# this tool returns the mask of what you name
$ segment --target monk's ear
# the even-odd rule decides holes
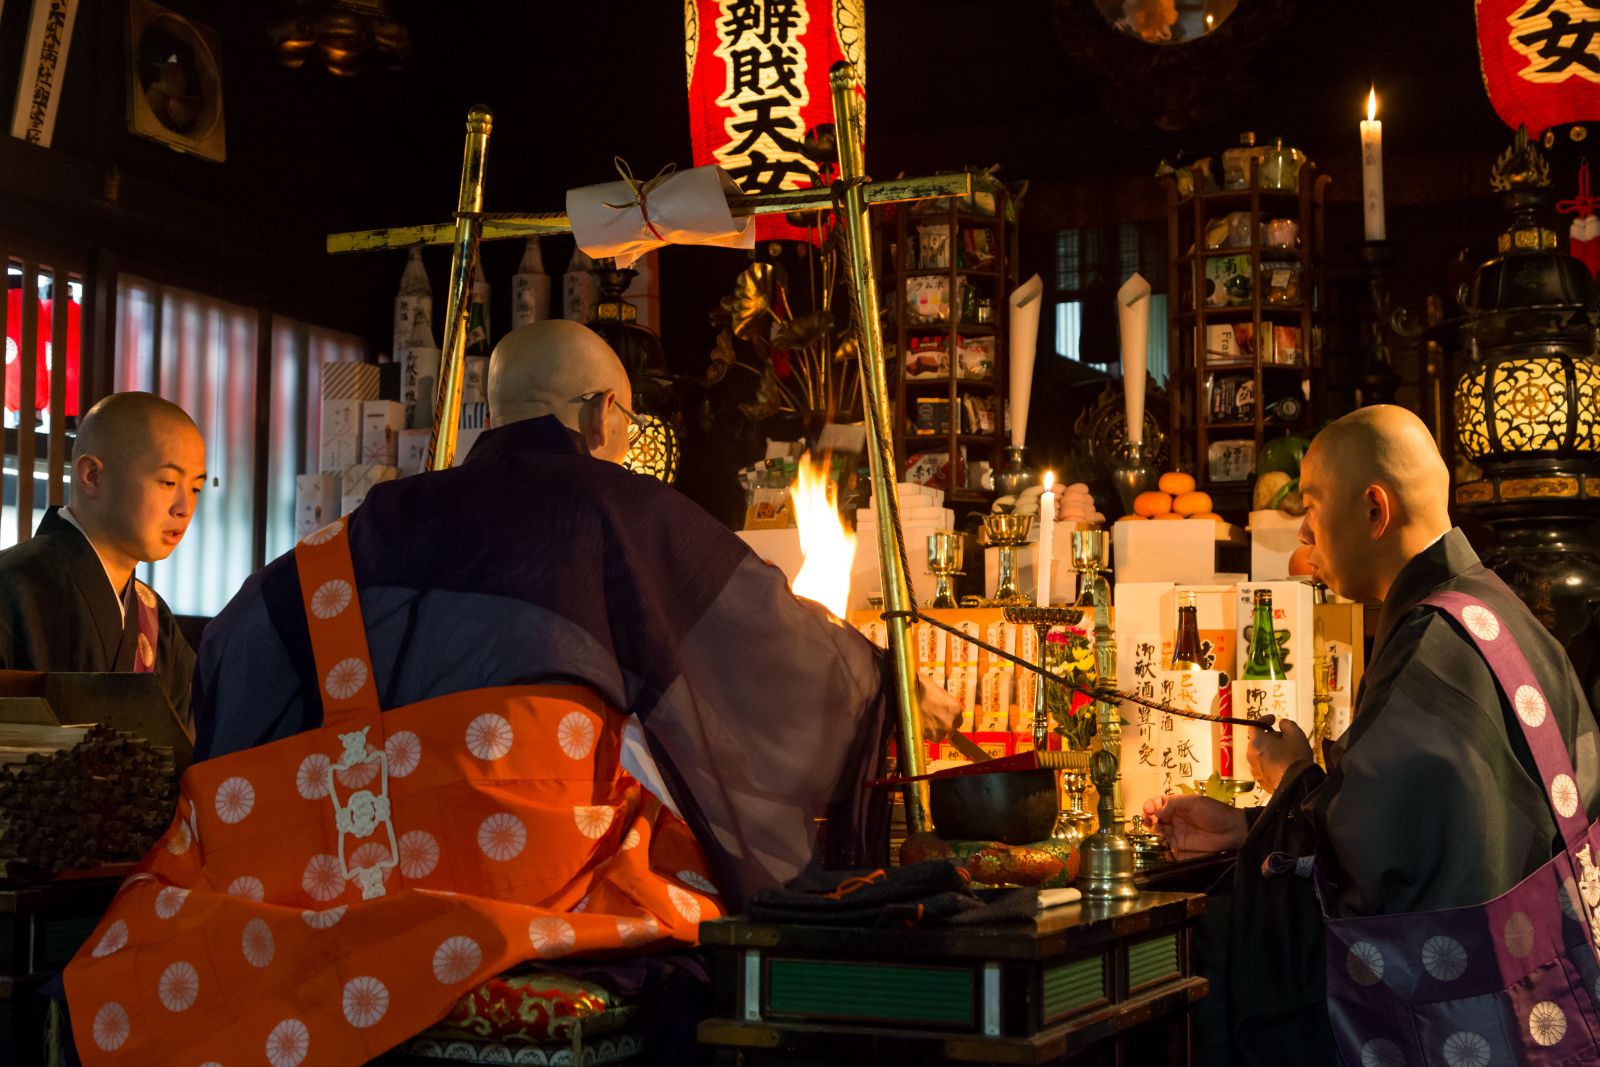
[[[1374,484],[1368,486],[1364,493],[1363,502],[1365,517],[1374,540],[1380,539],[1391,527],[1395,517],[1395,499],[1387,488],[1381,485]]]
[[[106,468],[104,463],[99,457],[92,454],[78,456],[73,465],[73,485],[87,496],[96,497],[102,494],[106,487]]]

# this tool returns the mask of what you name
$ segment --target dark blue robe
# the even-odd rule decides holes
[[[516,684],[582,682],[636,717],[671,799],[701,841],[716,880],[735,910],[753,891],[788,880],[813,858],[821,819],[827,817],[827,860],[847,865],[882,861],[882,805],[869,810],[863,782],[875,773],[887,729],[884,672],[873,646],[816,605],[793,597],[781,572],[756,558],[738,538],[671,487],[583,454],[571,433],[551,416],[485,431],[461,467],[378,485],[349,519],[351,546],[379,694],[386,709],[464,690]],[[323,716],[292,552],[253,575],[205,632],[194,682],[197,760],[238,751],[320,725]]]

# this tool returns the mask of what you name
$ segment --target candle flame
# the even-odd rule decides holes
[[[856,535],[844,525],[838,511],[834,484],[829,476],[830,466],[828,455],[818,459],[802,456],[798,464],[796,484],[791,490],[804,562],[792,585],[794,595],[819,602],[836,617],[843,618],[847,612],[851,571],[855,555]]]
[[[1374,121],[1376,117],[1377,104],[1374,86],[1369,89],[1369,94],[1367,102],[1367,121]]]
[[[1054,476],[1053,471],[1047,470],[1044,476],[1043,485],[1043,492],[1048,493],[1052,491],[1052,487],[1054,483]]]

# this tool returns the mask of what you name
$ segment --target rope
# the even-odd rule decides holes
[[[1579,169],[1577,195],[1573,198],[1556,202],[1555,209],[1559,214],[1574,214],[1580,218],[1585,218],[1594,214],[1598,199],[1590,194],[1590,164],[1586,159]]]
[[[619,210],[637,206],[646,227],[657,240],[666,240],[651,220],[647,210],[647,198],[649,193],[658,187],[674,174],[676,167],[675,163],[668,163],[651,179],[645,182],[638,181],[633,174],[628,163],[621,156],[614,156],[614,164],[622,181],[634,198],[631,202],[620,204],[603,203],[602,206]]]

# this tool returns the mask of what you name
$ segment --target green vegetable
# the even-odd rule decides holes
[[[1275,471],[1285,472],[1294,477],[1298,476],[1300,463],[1310,443],[1308,439],[1294,435],[1287,435],[1267,442],[1263,445],[1258,456],[1257,475]]]
[[[1299,491],[1298,478],[1296,477],[1287,482],[1275,492],[1267,505],[1271,508],[1278,508],[1282,506],[1286,497],[1293,493],[1297,495]]]

